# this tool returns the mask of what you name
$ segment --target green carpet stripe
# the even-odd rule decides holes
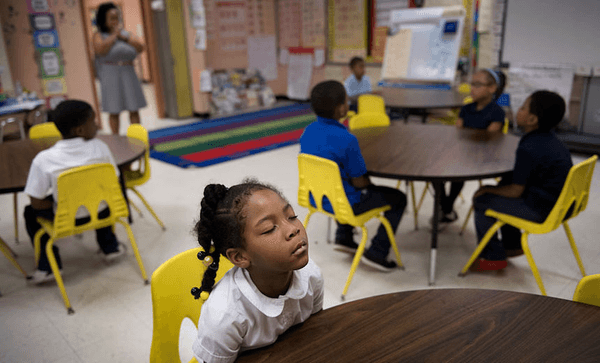
[[[192,152],[196,152],[230,144],[285,132],[305,127],[316,119],[314,115],[309,115],[301,116],[235,129],[215,133],[161,144],[155,146],[155,150],[163,152],[168,152],[174,155],[184,155]]]

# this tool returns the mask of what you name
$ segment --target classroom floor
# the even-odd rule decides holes
[[[0,362],[148,362],[152,336],[152,307],[149,286],[144,286],[131,249],[126,257],[111,265],[106,265],[98,253],[94,232],[86,232],[82,239],[68,238],[58,241],[64,266],[62,277],[76,314],[67,316],[60,293],[54,282],[39,286],[28,286],[22,276],[4,257],[0,258]],[[300,146],[295,145],[204,168],[183,169],[151,159],[152,179],[139,189],[168,227],[164,233],[148,212],[143,209],[143,219],[133,211],[134,222],[132,227],[144,264],[149,275],[162,263],[174,255],[197,245],[191,230],[198,215],[203,188],[207,183],[218,182],[229,186],[250,175],[279,187],[302,219],[306,214],[306,209],[298,207],[296,197],[298,181],[296,157]],[[440,233],[435,288],[474,288],[507,290],[539,294],[537,285],[524,256],[512,259],[502,273],[470,274],[461,279],[457,274],[475,247],[476,239],[472,220],[463,236],[457,234],[470,206],[469,198],[477,187],[477,182],[469,182],[463,191],[465,202],[458,200],[456,206],[460,219]],[[428,288],[430,232],[429,225],[433,201],[428,195],[419,215],[419,230],[414,229],[412,210],[408,208],[396,234],[398,244],[406,270],[384,274],[361,264],[357,270],[347,295],[347,301],[385,293]],[[530,237],[530,246],[549,296],[570,299],[581,276],[563,230],[557,230],[550,234]],[[321,268],[325,281],[325,308],[341,304],[340,295],[350,268],[351,256],[334,251],[326,241],[327,219],[320,214],[312,218],[307,230],[310,242],[310,256]],[[600,170],[596,168],[587,210],[571,222],[571,227],[588,275],[600,273],[600,248],[597,237],[600,233]],[[17,253],[20,264],[28,271],[33,271],[33,251],[21,216],[19,228],[19,244],[15,243],[11,194],[0,195],[0,235]],[[152,105],[142,111],[142,123],[150,130],[187,122],[157,119]],[[190,347],[194,336],[193,325],[187,321],[182,328],[180,355],[185,363],[192,357]],[[19,198],[20,216],[29,199],[21,192]],[[395,186],[396,181],[374,178],[376,184]],[[126,235],[123,227],[116,227],[119,240],[126,241]],[[370,222],[367,226],[371,236],[378,223]],[[574,163],[582,160],[587,156],[573,155]],[[152,86],[144,85],[148,96],[152,96]],[[422,191],[424,183],[415,183],[418,192]],[[127,126],[126,122],[121,125],[123,133]]]

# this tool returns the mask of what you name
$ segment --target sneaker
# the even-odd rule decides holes
[[[440,216],[439,223],[450,223],[456,221],[458,218],[456,211],[455,212],[454,210],[449,213],[441,213]]]
[[[126,254],[126,247],[123,243],[119,242],[117,251],[112,252],[107,254],[104,254],[104,260],[108,263],[112,262],[116,260],[121,257],[121,256]]]
[[[508,258],[516,257],[520,256],[524,254],[524,251],[521,249],[506,249],[505,251]]]
[[[55,278],[52,272],[53,271],[46,271],[37,269],[32,275],[28,277],[28,281],[33,284],[39,285],[48,282],[55,281]],[[61,272],[62,274],[62,270],[58,270]]]
[[[356,254],[355,253],[358,248],[358,244],[356,243],[352,240],[336,240],[335,242],[334,249],[335,251],[348,253],[352,254]]]
[[[367,265],[376,269],[383,272],[391,272],[398,268],[397,264],[393,261],[389,261],[383,258],[377,258],[370,256],[367,252],[362,255],[361,261]]]
[[[507,260],[487,260],[482,258],[478,258],[471,266],[469,270],[474,272],[493,271],[501,270],[507,267]]]

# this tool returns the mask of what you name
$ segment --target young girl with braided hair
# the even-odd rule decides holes
[[[208,266],[202,280],[202,286],[192,293],[204,300],[198,325],[198,336],[192,347],[195,356],[199,362],[234,362],[239,352],[269,345],[275,342],[278,336],[294,325],[303,322],[313,314],[321,310],[323,302],[323,280],[320,270],[308,256],[308,239],[305,229],[288,202],[275,188],[252,180],[246,180],[242,183],[229,188],[219,184],[211,184],[205,187],[201,207],[200,218],[195,228],[199,243],[207,253],[197,256]],[[234,265],[215,286],[214,282],[221,255],[231,261]]]

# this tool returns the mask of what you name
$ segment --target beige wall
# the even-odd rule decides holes
[[[0,76],[3,90],[5,93],[12,94],[13,90],[13,85],[8,57],[5,47],[4,39],[2,30],[0,32],[0,66],[4,67],[3,73]],[[2,29],[2,23],[0,20],[0,29]]]
[[[53,5],[50,10],[54,15],[60,42],[60,48],[62,52],[66,84],[67,84],[67,97],[80,99],[89,103],[95,108],[95,99],[93,91],[91,70],[88,57],[81,55],[86,54],[85,33],[83,24],[81,20],[81,9],[79,1],[57,2],[47,1]],[[12,75],[13,82],[20,81],[23,87],[42,95],[42,83],[39,77],[40,70],[34,56],[35,52],[28,18],[27,1],[21,0],[0,0],[0,21],[5,27],[14,25],[14,32],[4,32],[4,40]],[[10,5],[15,11],[11,14],[8,10]]]

